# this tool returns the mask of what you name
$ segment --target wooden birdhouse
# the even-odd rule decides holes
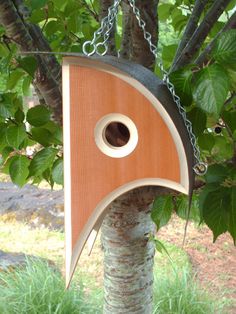
[[[194,177],[193,170],[194,158],[186,127],[171,94],[164,83],[150,71],[140,65],[110,56],[89,58],[85,57],[72,56],[63,58],[63,95],[65,186],[66,269],[66,279],[69,284],[81,252],[88,238],[93,243],[103,220],[108,205],[121,194],[140,186],[163,186],[187,194],[191,191]]]

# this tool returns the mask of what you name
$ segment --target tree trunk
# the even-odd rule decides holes
[[[46,40],[38,26],[30,25],[23,20],[22,13],[22,6],[19,13],[18,11],[18,6],[23,1],[16,1],[16,5],[14,1],[6,0],[1,2],[0,3],[0,24],[5,28],[6,34],[12,42],[17,44],[20,50],[29,51],[41,50],[41,48],[45,48],[46,43]],[[60,123],[62,122],[62,105],[61,82],[61,72],[55,57],[51,58],[45,58],[38,55],[36,58],[38,65],[33,82],[34,85],[44,99],[46,104],[52,108],[54,119]],[[54,63],[54,67],[57,73],[52,70],[52,63]],[[36,37],[32,39],[32,33]],[[50,46],[47,44],[46,50]],[[45,45],[42,47],[43,42]]]
[[[121,196],[112,203],[102,225],[102,245],[104,252],[104,314],[123,314],[127,313],[148,314],[152,313],[152,305],[153,269],[155,249],[153,242],[149,241],[149,235],[155,233],[155,227],[150,217],[150,206],[156,193],[156,188],[146,187],[136,189]]]

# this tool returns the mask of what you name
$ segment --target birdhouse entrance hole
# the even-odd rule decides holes
[[[135,149],[138,142],[138,132],[136,127],[133,121],[127,116],[117,113],[113,113],[104,116],[100,119],[95,127],[94,134],[97,147],[106,155],[115,158],[121,158],[129,155]]]
[[[105,140],[111,145],[115,147],[121,147],[127,144],[130,138],[130,133],[128,127],[124,124],[120,122],[112,122],[108,124],[104,131],[105,131],[104,134]]]

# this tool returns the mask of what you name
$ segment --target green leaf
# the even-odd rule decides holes
[[[57,154],[58,150],[51,147],[49,147],[43,149],[36,154],[32,160],[30,166],[29,165],[30,174],[28,175],[33,176],[39,176],[48,168],[52,167],[54,160]]]
[[[166,22],[167,19],[171,17],[170,16],[171,10],[175,7],[171,4],[162,4],[158,6],[158,16],[160,21],[162,21]]]
[[[48,123],[44,125],[44,128],[50,131],[51,135],[51,143],[58,145],[62,145],[63,141],[63,134],[61,126],[52,121],[49,121]]]
[[[42,9],[39,9],[35,10],[32,12],[30,18],[29,16],[29,21],[35,24],[39,24],[38,23],[43,21],[47,18],[46,17],[47,12],[46,14],[45,10]]]
[[[35,127],[37,128],[32,128],[32,130],[31,131],[33,140],[34,140],[42,145],[46,147],[50,145],[52,143],[51,138],[52,140],[52,133],[46,129],[45,128]]]
[[[42,105],[38,105],[28,110],[26,118],[28,122],[32,125],[37,127],[46,124],[50,119],[51,112],[44,106]]]
[[[4,161],[11,155],[9,154],[15,150],[12,148],[12,147],[6,146],[2,151],[1,153]]]
[[[30,96],[30,86],[32,82],[32,78],[30,76],[26,76],[23,81],[22,86],[23,95],[26,96]]]
[[[7,84],[7,89],[9,90],[13,90],[14,88],[20,80],[25,74],[22,70],[18,69],[17,69],[13,71],[12,71],[8,79]]]
[[[220,235],[226,232],[228,228],[227,227],[229,219],[229,214],[227,209],[229,202],[229,189],[227,188],[222,188],[221,186],[221,188],[214,191],[208,192],[203,203],[203,212],[202,210],[204,221],[212,231],[214,236],[214,243],[217,238]]]
[[[18,149],[21,144],[27,136],[24,126],[11,126],[7,128],[6,133],[6,140],[8,144],[8,146],[10,146],[14,148]]]
[[[1,153],[3,149],[6,145],[7,147],[6,135],[7,125],[4,123],[0,123],[0,151]]]
[[[67,1],[61,0],[53,0],[53,2],[56,8],[60,10],[64,10],[65,6],[67,5]]]
[[[22,98],[20,97],[15,93],[9,93],[11,92],[2,94],[2,97],[0,105],[1,109],[0,110],[0,115],[4,116],[6,118],[13,117],[18,108],[21,108],[22,110]]]
[[[70,16],[67,21],[67,31],[70,31],[74,33],[77,33],[79,29],[79,18],[77,12],[76,12]],[[63,1],[64,3],[66,2],[64,1]]]
[[[204,188],[201,191],[199,195],[199,203],[200,217],[202,223],[203,221],[203,210],[205,201],[207,196],[210,192],[219,190],[220,188],[219,182],[218,184],[217,182],[215,183],[206,184]]]
[[[64,32],[65,32],[63,24],[61,24],[61,22],[57,20],[52,20],[48,22],[45,28],[45,33],[46,31],[47,36],[51,36],[55,34],[55,33],[59,31]]]
[[[45,170],[42,175],[45,180],[50,184],[51,188],[52,189],[53,189],[54,183],[52,176],[51,169],[52,168],[49,168]]]
[[[214,155],[215,160],[218,161],[222,162],[222,160],[227,160],[232,158],[233,156],[234,151],[233,142],[229,143],[227,140],[223,135],[218,135],[220,136],[215,136],[215,144],[212,150],[212,155]]]
[[[230,88],[233,92],[234,91],[236,90],[236,72],[234,68],[227,68],[227,72],[229,76],[230,80]]]
[[[53,165],[52,172],[52,178],[54,182],[60,185],[63,185],[63,159],[61,158],[57,160],[56,160]]]
[[[32,184],[36,184],[36,185],[41,183],[43,180],[44,179],[43,176],[40,175],[40,176],[35,177],[37,176],[33,177],[33,181]]]
[[[160,253],[163,254],[164,252],[167,256],[172,266],[174,271],[176,272],[175,269],[174,263],[165,245],[159,240],[153,236],[151,236],[150,239],[150,241],[153,241],[155,245],[156,250]]]
[[[25,156],[14,156],[9,166],[9,172],[12,182],[16,184],[21,187],[27,182],[27,178],[29,174],[29,170],[28,167],[30,163],[30,160]]]
[[[218,20],[218,21],[215,22],[208,35],[210,39],[211,38],[215,38],[216,34],[217,36],[220,31],[221,31],[225,24],[224,22]],[[212,2],[211,0],[209,1]]]
[[[11,111],[9,110],[5,104],[0,103],[0,116],[5,119],[11,117],[12,115]]]
[[[199,136],[198,140],[198,144],[201,149],[209,152],[210,153],[215,144],[215,139],[213,135],[209,133],[205,133],[207,134],[204,134],[200,136]]]
[[[9,174],[9,168],[11,161],[12,163],[13,158],[15,158],[15,156],[14,156],[12,157],[11,157],[7,159],[6,160],[3,167],[1,168],[1,172],[7,174]]]
[[[222,113],[222,117],[224,121],[231,130],[231,132],[235,132],[233,131],[236,130],[236,111],[225,111]]]
[[[169,253],[164,244],[159,240],[155,238],[154,241],[156,249],[159,253],[163,253],[163,252],[165,253],[170,257]]]
[[[185,106],[190,106],[192,102],[192,88],[191,86],[192,72],[190,68],[184,68],[177,71],[171,73],[170,78],[171,82],[173,83],[175,87],[176,93],[181,99],[181,103]]]
[[[31,5],[33,10],[39,9],[45,6],[48,0],[31,0]]]
[[[235,8],[236,4],[236,0],[231,0],[226,9],[228,11],[229,11]]]
[[[224,66],[227,64],[233,64],[233,66],[236,62],[236,30],[233,29],[222,33],[217,41],[216,45],[213,51],[213,58]]]
[[[29,74],[33,79],[34,75],[34,74],[37,68],[37,62],[35,58],[30,56],[28,57],[26,57],[18,60],[18,62],[22,69],[24,69],[25,72]]]
[[[196,79],[193,85],[193,96],[196,103],[203,110],[208,113],[212,113],[216,115],[219,115],[226,99],[229,91],[229,78],[226,71],[220,65],[216,64],[212,64],[198,72]]]
[[[172,18],[172,26],[174,27],[175,31],[181,31],[185,26],[188,20],[188,17],[184,15],[183,14],[181,9],[175,8],[172,12],[171,16]]]
[[[157,229],[159,229],[163,226],[167,224],[171,217],[173,207],[172,198],[171,196],[160,196],[155,199],[152,210],[151,215],[152,220],[154,221],[157,227]]]
[[[221,164],[213,164],[215,165],[210,165],[206,174],[205,177],[207,183],[220,183],[224,181],[227,177],[229,173],[228,168]]]
[[[203,134],[203,132],[206,128],[207,117],[206,116],[205,112],[199,108],[195,107],[189,112],[187,114],[188,119],[192,122],[193,131],[194,133],[197,137]]]
[[[229,223],[228,230],[230,233],[234,241],[235,246],[236,244],[236,186],[233,186],[231,189],[231,197],[230,208],[230,212]]]
[[[0,44],[0,57],[7,57],[9,54],[9,50],[7,49],[6,45],[2,44]]]
[[[57,145],[62,145],[63,143],[63,134],[61,126],[60,128],[59,126],[53,135],[52,138],[52,143],[56,144]]]
[[[188,214],[189,206],[189,198],[185,195],[179,195],[176,197],[175,198],[176,210],[176,214],[181,218],[186,220],[187,219],[194,220],[192,221],[199,222],[199,199],[198,195],[193,194],[192,199],[190,212]]]
[[[23,111],[19,108],[18,109],[15,114],[15,119],[18,123],[22,123],[24,121],[25,115]]]
[[[171,63],[173,61],[177,47],[177,45],[173,44],[172,45],[164,46],[163,45],[162,55],[162,59]]]

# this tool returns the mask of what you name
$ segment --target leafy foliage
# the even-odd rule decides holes
[[[46,170],[50,167],[51,167],[55,157],[58,151],[57,150],[57,149],[49,147],[50,148],[45,148],[39,151],[34,157],[29,167],[30,175],[31,176],[38,176],[42,174]]]
[[[26,118],[27,120],[32,126],[37,126],[35,127],[41,126],[47,123],[50,119],[50,112],[45,106],[39,105],[37,106],[32,108],[28,110]]]
[[[235,42],[236,30],[230,30],[225,32],[218,38],[212,51],[209,62],[200,68],[194,65],[186,67],[171,73],[171,79],[175,86],[177,94],[180,96],[182,104],[187,106],[187,117],[192,123],[194,132],[197,138],[203,158],[207,159],[210,166],[205,178],[204,188],[194,194],[190,217],[191,218],[199,216],[201,222],[205,222],[213,232],[213,239],[216,240],[218,236],[227,231],[230,233],[235,243],[236,241],[236,206],[235,202],[236,170],[235,155],[236,157],[236,111],[234,94],[236,85],[235,64],[236,47]],[[170,217],[170,208],[175,207],[176,213],[186,218],[187,203],[185,198],[178,197],[174,205],[168,204],[170,200],[169,196],[162,197],[154,202],[152,217],[158,228],[163,225],[168,221],[167,216]],[[173,9],[173,5],[162,4],[162,10],[169,13]],[[166,52],[163,49],[164,61]],[[169,208],[164,207],[167,203]]]
[[[236,34],[235,30],[230,30],[220,36],[215,47],[213,51],[213,58],[217,61],[225,66],[230,66],[234,65],[236,61],[236,57],[235,53],[236,49]]]
[[[217,64],[213,64],[203,69],[197,73],[196,79],[194,83],[193,94],[194,99],[197,105],[203,110],[208,113],[212,114],[219,115],[226,99],[229,91],[229,79],[227,74],[225,70],[221,66]]]
[[[29,169],[28,169],[30,162],[30,161],[26,156],[20,155],[12,157],[12,158],[9,168],[9,173],[13,182],[19,186],[23,186],[25,183],[28,177],[29,173]]]
[[[158,229],[164,225],[167,224],[171,217],[172,211],[172,197],[170,196],[159,196],[154,202],[151,215],[152,219],[155,223],[156,224]]]
[[[8,173],[15,184],[22,186],[31,179],[37,184],[44,179],[48,181],[52,187],[54,183],[63,184],[62,165],[60,161],[62,157],[61,149],[62,147],[62,132],[61,127],[54,122],[50,121],[51,112],[42,104],[27,110],[22,107],[22,99],[15,93],[6,92],[1,94],[0,99],[0,129],[0,150],[2,167],[2,171]],[[36,142],[44,146],[32,157],[26,150],[31,146],[35,147]],[[56,156],[60,159],[55,160]]]

